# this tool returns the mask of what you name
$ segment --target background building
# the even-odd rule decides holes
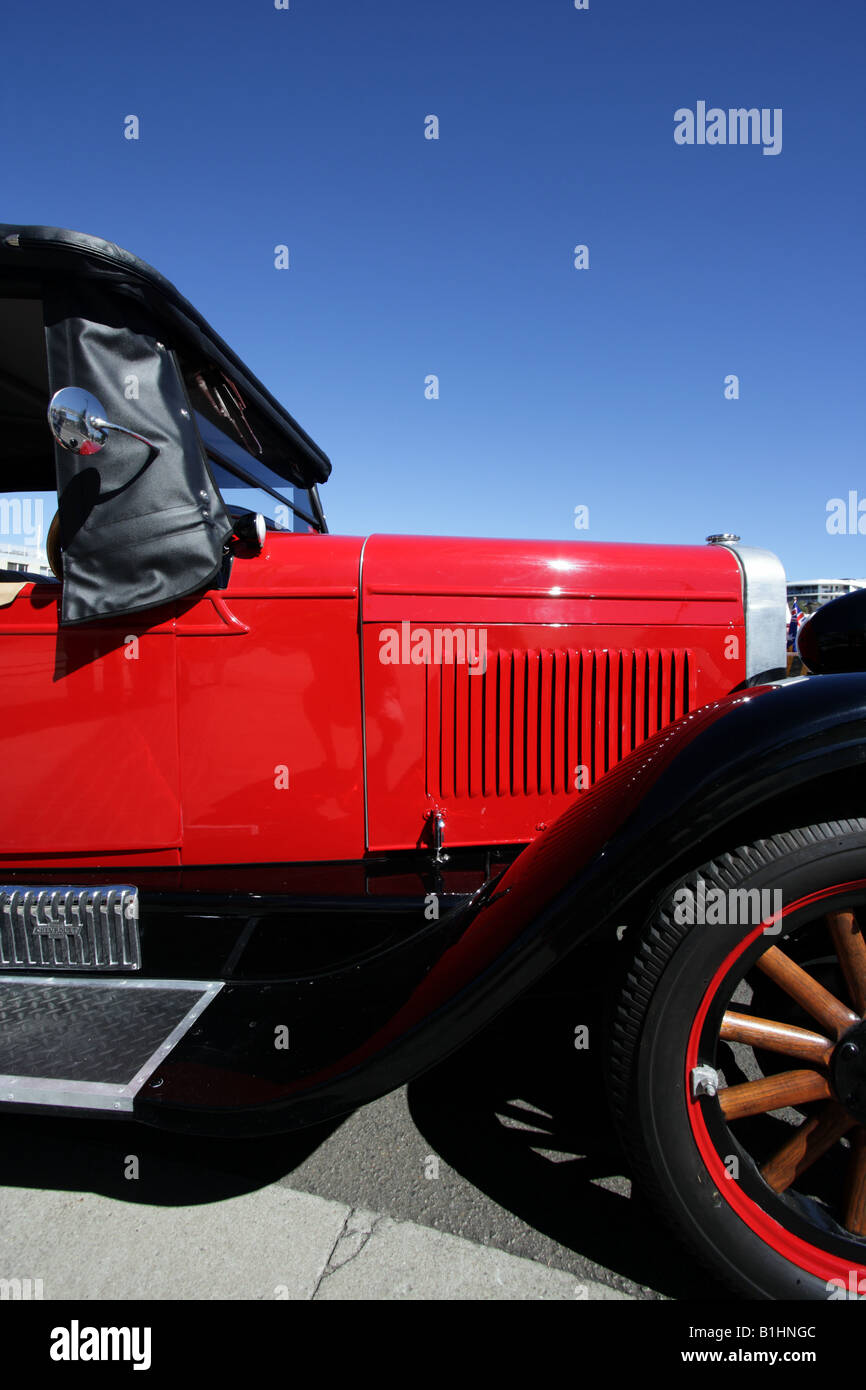
[[[855,579],[851,578],[813,579],[787,582],[787,597],[789,606],[795,597],[798,601],[801,611],[805,614],[811,613],[828,601],[853,591],[866,588],[866,578]]]
[[[51,570],[43,547],[19,545],[0,540],[0,570],[51,576]]]

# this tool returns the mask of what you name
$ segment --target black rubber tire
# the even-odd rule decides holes
[[[607,1083],[613,1118],[633,1167],[634,1177],[684,1244],[717,1278],[739,1296],[754,1299],[829,1299],[828,1282],[784,1255],[746,1222],[722,1195],[700,1152],[687,1114],[686,1075],[687,1043],[700,1005],[722,964],[749,938],[751,927],[692,926],[674,920],[674,893],[684,886],[694,888],[698,879],[718,888],[783,888],[785,904],[797,903],[804,896],[866,877],[866,818],[811,826],[772,836],[722,855],[671,884],[657,899],[626,964],[612,1011],[607,1053]],[[780,944],[809,917],[805,908],[786,918],[782,933],[765,944]],[[748,949],[758,954],[764,947],[758,942]],[[866,1265],[866,1239],[859,1263]]]

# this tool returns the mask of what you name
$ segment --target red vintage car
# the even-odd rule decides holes
[[[2,533],[14,539],[44,515],[51,574],[8,567],[0,585],[5,796],[0,807],[0,1104],[7,1109],[115,1115],[210,1134],[287,1130],[336,1116],[403,1083],[458,1047],[591,935],[610,935],[622,956],[606,1050],[611,1104],[634,1170],[692,1252],[748,1297],[845,1298],[866,1274],[866,950],[858,922],[866,886],[866,821],[861,815],[866,736],[866,682],[861,616],[814,633],[810,679],[785,680],[785,581],[779,560],[728,535],[685,546],[330,535],[319,495],[330,460],[175,288],[139,259],[100,239],[53,228],[0,226]]]

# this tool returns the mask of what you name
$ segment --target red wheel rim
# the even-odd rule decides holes
[[[860,1280],[866,1279],[866,1247],[857,1262],[809,1242],[777,1221],[730,1176],[709,1131],[704,1107],[709,1103],[718,1104],[723,1090],[713,1102],[691,1096],[691,1074],[700,1061],[700,1044],[710,1010],[722,985],[742,957],[764,933],[763,924],[756,927],[730,951],[715,973],[702,999],[691,1027],[686,1053],[685,1090],[688,1117],[694,1139],[703,1161],[722,1198],[760,1239],[799,1268],[827,1282],[832,1281],[855,1293],[861,1292]],[[840,896],[861,893],[866,886],[866,878],[831,887],[803,897],[785,907],[780,915],[784,918],[803,913],[814,906]]]

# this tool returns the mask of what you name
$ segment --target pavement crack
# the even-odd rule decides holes
[[[361,1208],[353,1208],[349,1212],[335,1241],[312,1295],[314,1300],[326,1279],[358,1257],[366,1246],[377,1227],[385,1218],[380,1215]]]
[[[348,1210],[341,1227],[334,1241],[327,1258],[317,1279],[311,1295],[311,1301],[315,1299],[324,1280],[331,1271],[330,1265],[335,1253],[345,1233],[347,1225],[353,1214],[353,1210]]]

